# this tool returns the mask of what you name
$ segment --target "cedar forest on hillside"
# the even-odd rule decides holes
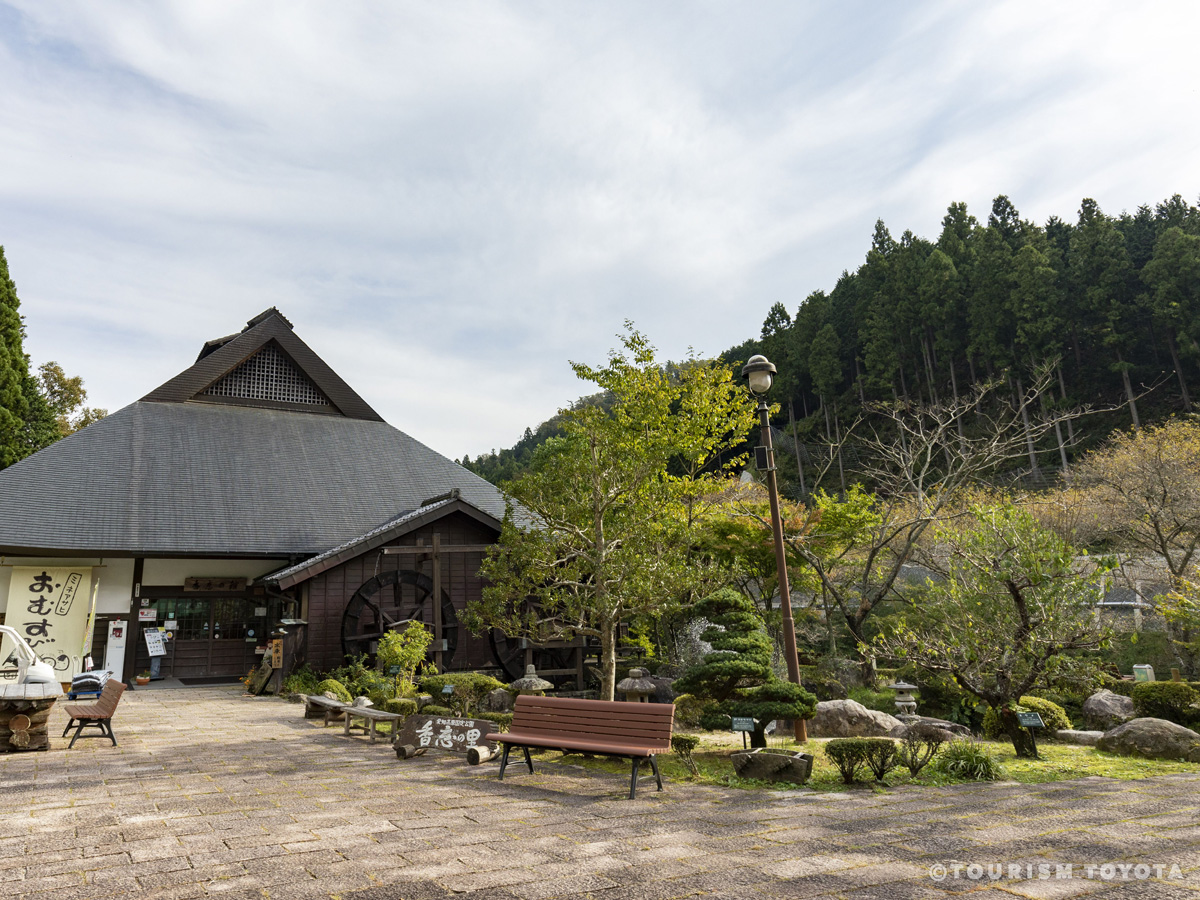
[[[792,315],[782,301],[770,306],[760,336],[721,353],[722,360],[736,365],[763,352],[780,370],[769,399],[779,405],[783,447],[808,463],[830,463],[829,445],[845,437],[845,479],[853,481],[855,439],[847,426],[860,416],[872,423],[872,404],[934,404],[959,401],[981,382],[1001,384],[993,396],[1013,398],[1028,391],[1037,371],[1049,368],[1051,389],[1039,399],[1045,410],[1086,407],[1101,411],[1045,435],[1020,468],[1002,476],[1031,486],[1048,483],[1066,458],[1097,445],[1113,430],[1193,411],[1193,392],[1200,387],[1200,210],[1178,196],[1113,217],[1085,198],[1074,224],[1053,216],[1043,225],[1022,219],[1007,196],[997,197],[985,224],[978,221],[962,203],[951,203],[933,242],[906,231],[897,238],[879,220],[865,262],[854,272],[844,271],[831,291],[812,291]],[[558,431],[555,418],[526,433],[513,448],[462,460],[464,465],[495,483],[511,479],[525,468],[537,447]],[[784,486],[794,497],[802,494],[799,481]],[[837,469],[820,486],[836,489]],[[781,476],[797,478],[781,460]],[[595,396],[578,403],[602,402]]]

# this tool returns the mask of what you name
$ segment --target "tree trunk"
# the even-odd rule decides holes
[[[836,449],[842,495],[843,500],[847,494],[846,482],[843,464],[842,453],[842,448],[840,434],[840,427],[837,408],[835,403],[833,412],[836,443]]]
[[[1065,389],[1065,382],[1062,371],[1061,363],[1056,369],[1060,390],[1060,399],[1065,403],[1067,397]],[[1076,441],[1073,424],[1073,419],[1068,417],[1067,421],[1068,439],[1073,447]]]
[[[1192,410],[1192,406],[1182,366],[1181,367],[1175,339],[1169,327],[1167,330],[1167,340],[1170,351],[1172,362],[1180,384],[1185,411],[1190,413]]]
[[[1022,381],[1018,375],[1015,379],[1016,389],[1016,400],[1019,405],[1031,469],[1031,475],[1036,476],[1040,472],[1037,460],[1028,413],[1028,406],[1025,399]]]
[[[1032,736],[1028,730],[1020,726],[1015,710],[1010,707],[1002,707],[998,711],[1003,729],[1012,742],[1017,758],[1039,758],[1035,750]]]
[[[1140,419],[1137,408],[1135,396],[1132,390],[1131,381],[1128,374],[1128,369],[1119,350],[1116,353],[1121,372],[1124,388],[1129,405],[1133,424],[1135,429],[1140,429]]]
[[[957,411],[959,407],[959,399],[953,354],[949,354],[949,367],[954,407]],[[956,417],[957,430],[960,437],[964,437],[964,428],[961,414]]]
[[[618,623],[614,621],[602,621],[599,626],[601,647],[600,653],[601,661],[601,682],[600,699],[611,701],[615,699],[616,651]]]
[[[863,379],[859,363],[859,359],[856,354],[854,361],[855,367],[855,378],[860,401],[860,405],[865,403],[865,397],[863,385]]]
[[[801,447],[798,441],[794,416],[794,406],[793,401],[789,399],[789,421],[796,453],[797,464],[801,491],[801,499],[807,498],[807,493],[804,471],[801,456]]]
[[[922,339],[921,344],[922,354],[930,390],[931,399],[934,405],[938,405],[939,401],[935,383],[935,378],[932,360],[928,343]]]

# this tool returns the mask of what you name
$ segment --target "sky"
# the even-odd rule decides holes
[[[455,459],[506,447],[594,386],[575,380],[568,361],[602,364],[630,319],[666,359],[716,354],[757,335],[772,303],[794,308],[864,260],[875,221],[935,238],[948,204],[961,200],[983,220],[995,195],[1007,194],[1025,218],[1075,218],[1084,196],[1112,215],[1179,194],[1194,203],[1200,194],[1200,77],[1194,64],[1200,4],[1188,2],[723,2],[389,2],[350,0],[127,0],[121,3],[0,0],[0,238],[21,300],[32,362],[54,360],[86,382],[90,404],[113,410],[134,401],[191,364],[205,340],[232,333],[270,305],[390,423]]]

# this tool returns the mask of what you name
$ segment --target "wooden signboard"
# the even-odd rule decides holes
[[[407,746],[419,751],[427,749],[438,749],[452,752],[465,753],[475,747],[486,747],[490,750],[495,750],[495,744],[484,739],[484,735],[498,729],[496,723],[483,719],[462,718],[446,716],[433,716],[411,715],[406,718],[402,728],[393,741],[399,755],[399,749]]]
[[[184,580],[183,591],[188,592],[241,592],[245,590],[247,582],[247,578],[215,578],[189,577]]]
[[[275,639],[271,641],[271,667],[277,669],[282,668],[283,662],[283,639]]]

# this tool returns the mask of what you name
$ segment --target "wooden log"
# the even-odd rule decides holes
[[[468,750],[466,755],[468,764],[474,766],[498,757],[500,753],[495,749],[486,745],[472,747]]]

